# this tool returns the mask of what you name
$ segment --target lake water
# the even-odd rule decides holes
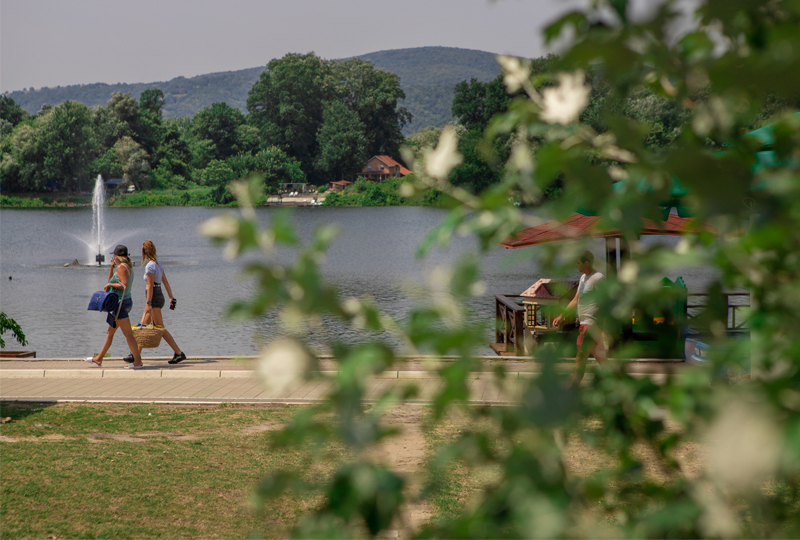
[[[92,213],[90,208],[49,210],[0,210],[0,309],[20,324],[30,343],[23,349],[36,351],[39,358],[87,356],[100,349],[106,332],[105,314],[86,310],[90,296],[105,285],[108,269],[85,266],[94,256],[85,242],[90,237]],[[109,208],[105,210],[107,253],[119,242],[128,246],[135,262],[132,320],[138,322],[143,310],[145,289],[139,255],[144,239],[153,239],[179,305],[176,311],[163,310],[165,323],[187,355],[243,355],[256,353],[261,345],[283,334],[275,313],[256,321],[234,322],[223,319],[224,308],[231,300],[246,298],[254,291],[253,282],[240,276],[240,262],[224,260],[222,251],[196,232],[199,224],[226,209],[169,207],[135,209]],[[411,288],[428,279],[434,267],[451,265],[460,255],[476,253],[472,239],[456,239],[448,251],[434,250],[423,260],[414,258],[415,249],[426,233],[439,223],[446,213],[439,209],[404,207],[355,208],[297,208],[292,218],[302,239],[310,239],[316,225],[337,224],[341,230],[323,266],[323,276],[337,286],[343,297],[369,295],[388,313],[403,320],[413,303]],[[472,302],[476,316],[487,323],[485,355],[489,353],[495,294],[519,294],[540,277],[535,261],[537,248],[520,249],[530,254],[525,262],[513,265],[508,262],[509,249],[497,248],[483,262],[486,293]],[[329,319],[312,337],[312,343],[323,353],[326,339],[362,340],[366,336]],[[709,272],[689,269],[681,272],[692,290],[708,280]],[[127,344],[119,332],[109,353],[115,357],[127,354]],[[172,355],[164,341],[158,349],[144,349],[144,357]],[[267,224],[273,208],[257,209],[260,220]],[[22,348],[5,332],[6,347],[14,351]],[[63,266],[77,258],[84,266]],[[602,243],[597,243],[596,255],[602,254]]]

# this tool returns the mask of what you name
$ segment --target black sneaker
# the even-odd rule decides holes
[[[186,355],[182,352],[174,354],[172,359],[168,361],[168,364],[176,364],[186,359]]]
[[[129,354],[123,358],[123,362],[129,363],[133,363],[134,361],[134,357],[132,353]]]

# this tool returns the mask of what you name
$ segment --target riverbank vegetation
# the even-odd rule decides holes
[[[322,187],[332,180],[355,180],[365,160],[374,155],[402,156],[407,165],[435,146],[442,129],[430,126],[404,139],[402,131],[412,117],[401,104],[405,95],[397,75],[376,69],[371,63],[356,59],[340,62],[325,60],[312,54],[293,54],[271,61],[247,94],[247,114],[223,102],[215,103],[189,118],[163,119],[164,95],[160,89],[143,90],[137,103],[129,94],[116,93],[104,106],[90,107],[70,100],[30,116],[8,96],[0,96],[0,187],[4,195],[0,205],[9,207],[66,206],[79,203],[76,197],[91,190],[95,177],[120,178],[137,192],[115,195],[113,204],[121,206],[174,205],[202,206],[236,204],[226,187],[231,181],[255,175],[263,179],[265,193],[275,193],[280,183],[308,183]],[[476,195],[501,183],[518,136],[491,119],[510,110],[523,95],[519,88],[509,93],[502,74],[487,82],[475,78],[454,84],[451,110],[461,162],[450,171],[449,183]],[[636,137],[647,151],[663,156],[675,147],[686,125],[697,120],[694,111],[708,100],[708,87],[698,86],[688,99],[680,101],[640,83],[623,97],[616,94],[606,72],[589,67],[584,73],[590,90],[586,107],[577,121],[602,136],[615,126],[608,118],[608,112],[637,125]],[[439,193],[410,199],[400,196],[397,183],[382,187],[359,186],[334,195],[328,205],[441,204]],[[562,196],[564,171],[539,168],[534,173],[543,191],[534,199],[519,197],[520,191],[509,190],[509,197],[534,206]],[[542,90],[556,85],[558,71],[565,65],[564,58],[550,55],[527,62],[533,87]],[[794,101],[774,95],[765,101],[747,129],[757,127]],[[528,137],[536,152],[542,146],[551,151],[544,133],[530,133]],[[598,160],[597,151],[591,150],[584,155],[588,163]],[[707,145],[721,148],[722,142],[709,137]],[[46,193],[56,191],[52,199]]]
[[[232,180],[254,175],[263,178],[266,191],[275,191],[279,183],[309,183],[320,185],[343,178],[354,178],[365,159],[373,155],[398,155],[403,138],[401,131],[411,117],[397,102],[404,97],[397,75],[376,69],[371,63],[353,59],[341,62],[324,60],[311,53],[303,55],[293,54],[271,61],[248,93],[247,114],[222,102],[206,107],[191,118],[163,119],[164,94],[160,89],[145,90],[137,101],[128,94],[115,94],[105,105],[91,108],[73,101],[45,107],[36,115],[26,113],[7,96],[0,97],[0,187],[5,195],[61,190],[71,194],[91,191],[98,173],[106,179],[120,178],[139,193],[151,190],[190,190],[198,187],[223,188]]]

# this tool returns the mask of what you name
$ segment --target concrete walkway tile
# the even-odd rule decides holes
[[[248,370],[224,370],[220,372],[220,378],[253,379],[257,378],[256,372]]]
[[[481,398],[484,402],[496,402],[500,394],[505,381],[501,381],[498,379],[494,379],[489,381],[490,384],[486,387]]]
[[[306,381],[297,381],[292,384],[288,386],[281,391],[276,394],[273,398],[287,399],[291,395],[304,385]]]
[[[227,386],[227,383],[218,379],[215,381],[211,382],[203,387],[198,388],[190,397],[192,398],[205,399],[209,399],[226,386]]]
[[[476,379],[471,388],[469,396],[470,399],[478,401],[483,401],[486,389],[490,386],[491,382],[489,379]]]
[[[313,381],[308,381],[299,387],[286,398],[289,399],[306,399],[306,397],[313,389],[322,384],[322,381],[316,380],[311,380]]]
[[[174,395],[178,397],[188,399],[204,389],[208,386],[210,380],[206,379],[176,379],[172,381],[176,383],[181,382],[175,386]]]
[[[306,395],[304,399],[313,400],[320,400],[324,398],[330,391],[333,386],[332,382],[328,380],[324,380]]]
[[[377,400],[384,394],[392,389],[398,384],[398,380],[386,379],[375,379],[369,380],[368,378],[363,398],[369,400]]]
[[[373,375],[374,380],[375,379],[396,379],[400,376],[398,375],[400,372],[393,370],[389,370],[391,371],[385,371],[378,374]]]
[[[424,379],[435,378],[435,375],[428,371],[398,371],[398,378],[403,379]]]
[[[161,378],[196,378],[200,379],[215,378],[220,378],[220,370],[180,370],[166,369],[161,372]]]
[[[96,391],[96,397],[113,397],[118,395],[127,388],[130,388],[130,381],[119,379],[106,379],[105,376],[103,380],[104,384]]]
[[[237,386],[236,390],[230,393],[227,397],[230,399],[251,399],[262,387],[261,383],[254,381],[250,382],[245,382]]]
[[[161,397],[168,396],[177,398],[188,397],[192,388],[194,387],[194,381],[190,379],[169,379],[165,380],[161,379],[166,383],[163,387],[163,392]]]
[[[68,378],[64,378],[58,386],[51,388],[52,393],[66,397],[81,396],[85,394],[93,394],[102,383],[101,379],[85,379],[75,380]]]
[[[95,368],[90,368],[88,369],[46,369],[44,374],[45,378],[102,378],[105,369]]]
[[[214,397],[220,399],[231,399],[231,395],[237,392],[241,385],[240,380],[229,380],[226,384],[213,394]]]
[[[149,368],[145,368],[140,370],[126,369],[122,368],[118,369],[112,369],[104,370],[103,377],[106,378],[161,378],[162,370]]]
[[[159,381],[148,381],[148,384],[142,386],[138,397],[145,398],[157,398],[162,397],[165,395],[170,395],[171,387],[168,383],[173,381],[157,380]]]
[[[45,374],[45,369],[0,369],[0,379],[35,378],[44,378]]]
[[[330,378],[337,377],[339,373],[338,371],[318,371],[314,373],[321,377],[326,378]]]

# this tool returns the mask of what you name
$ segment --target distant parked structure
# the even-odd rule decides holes
[[[354,182],[342,180],[338,181],[330,182],[329,189],[334,192],[343,190]]]
[[[104,182],[104,186],[107,192],[117,192],[121,194],[127,192],[128,183],[126,180],[119,178],[114,178],[108,180]]]
[[[403,166],[395,160],[388,156],[374,156],[365,163],[360,176],[368,180],[378,182],[382,182],[391,177],[401,177],[411,173],[411,171]]]
[[[308,183],[279,183],[279,191],[281,194],[288,193],[308,193]]]

